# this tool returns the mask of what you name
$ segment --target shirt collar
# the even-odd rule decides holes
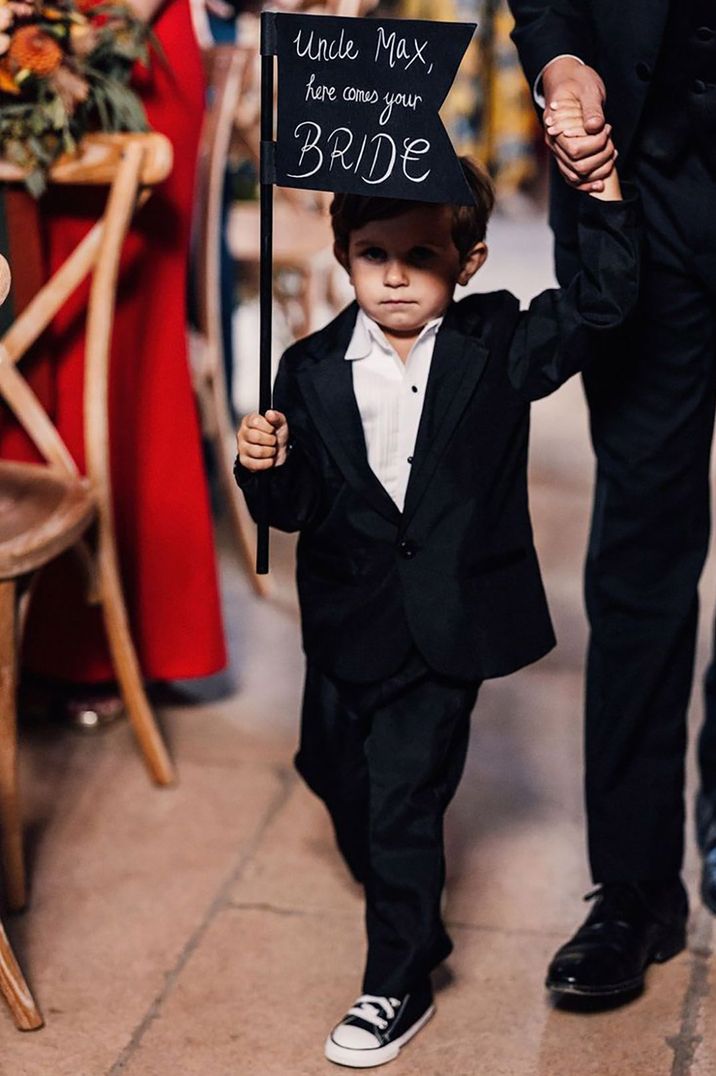
[[[379,325],[365,314],[363,310],[359,307],[353,334],[345,353],[345,359],[349,361],[365,358],[371,353],[374,344],[378,345],[382,351],[388,354],[394,354],[394,349],[385,336]],[[431,334],[436,334],[443,320],[443,315],[429,321],[424,327],[413,345],[414,348],[419,341]]]

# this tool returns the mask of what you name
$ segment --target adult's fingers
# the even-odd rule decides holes
[[[584,86],[581,98],[585,128],[588,133],[596,133],[603,129],[605,122],[603,107],[604,94],[596,84],[589,82]]]

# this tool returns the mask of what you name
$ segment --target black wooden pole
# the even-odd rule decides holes
[[[272,270],[274,150],[273,132],[274,92],[275,15],[265,12],[261,16],[261,50],[260,193],[260,321],[259,344],[259,411],[263,414],[271,408],[272,386]],[[257,551],[256,568],[257,574],[267,574],[269,569],[269,484],[268,475],[260,473],[257,521]]]

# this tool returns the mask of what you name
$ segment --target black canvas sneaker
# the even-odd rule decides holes
[[[354,1068],[367,1068],[384,1064],[396,1058],[404,1045],[425,1025],[435,1011],[430,983],[402,998],[367,995],[362,995],[328,1037],[325,1046],[325,1056],[335,1063]]]

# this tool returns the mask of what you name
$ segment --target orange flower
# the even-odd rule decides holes
[[[61,47],[53,36],[34,26],[27,26],[16,30],[12,37],[8,53],[10,60],[20,69],[25,69],[42,77],[49,75],[59,67],[63,58],[63,52]]]
[[[21,92],[7,66],[3,63],[0,63],[0,92],[17,95]]]

